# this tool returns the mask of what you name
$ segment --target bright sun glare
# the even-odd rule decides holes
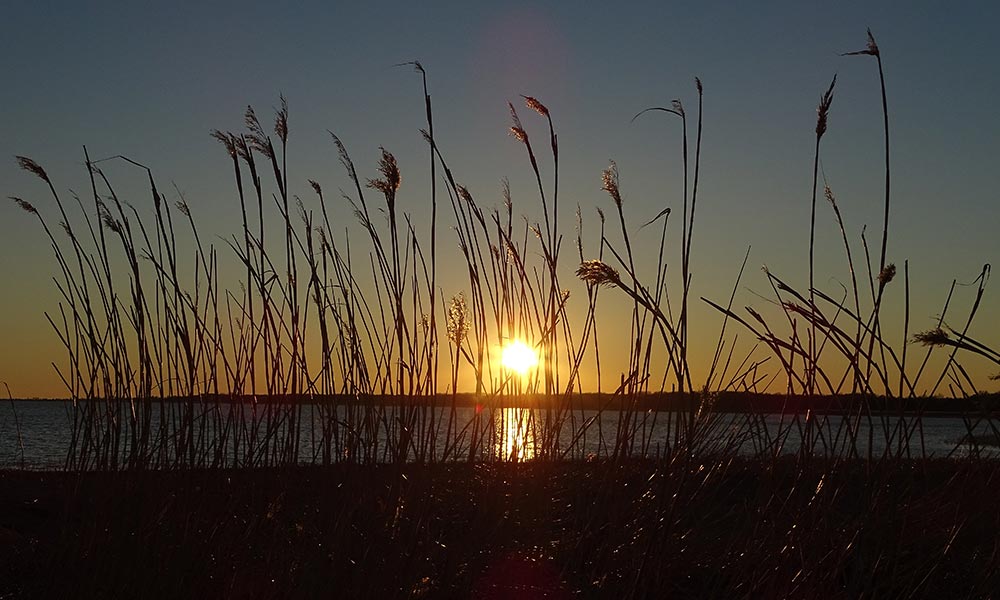
[[[520,375],[524,375],[530,370],[536,366],[538,362],[538,358],[534,349],[524,342],[520,340],[512,340],[502,348],[502,353],[501,360],[503,367]]]

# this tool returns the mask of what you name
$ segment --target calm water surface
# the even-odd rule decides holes
[[[0,403],[0,468],[25,466],[34,469],[57,469],[64,465],[71,441],[73,408],[68,401],[16,401]],[[451,425],[454,431],[478,424],[482,431],[492,432],[480,455],[485,457],[530,459],[534,455],[536,440],[543,429],[544,411],[519,408],[505,408],[492,411],[465,407],[457,409]],[[741,453],[750,455],[761,449],[767,439],[784,438],[781,452],[794,453],[800,449],[803,439],[799,425],[777,415],[767,415],[761,419],[742,414],[721,414],[706,439],[718,444],[735,439]],[[614,452],[624,415],[617,411],[577,410],[567,414],[558,435],[557,447],[571,457],[604,456]],[[914,456],[920,456],[922,451],[928,456],[964,455],[968,448],[959,445],[971,427],[976,435],[990,435],[990,424],[945,417],[925,417],[920,424],[923,435],[916,433],[910,438],[909,451]],[[633,455],[652,455],[670,443],[674,431],[666,412],[632,414],[631,428],[634,432]],[[316,422],[320,414],[307,405],[302,412],[299,452],[302,462],[309,463],[319,454],[321,428]],[[884,424],[875,419],[872,429],[862,420],[858,437],[859,453],[866,454],[869,442],[878,455],[885,449],[887,425],[897,451],[900,446],[892,431],[899,421],[894,416]],[[819,451],[824,443],[831,444],[839,431],[843,445],[842,416],[828,416],[821,435],[804,440]],[[442,440],[450,409],[438,408],[436,412],[437,429]],[[154,414],[154,429],[159,426],[158,416]]]

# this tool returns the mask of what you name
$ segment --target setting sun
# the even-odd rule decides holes
[[[520,375],[524,375],[538,364],[537,352],[522,340],[512,340],[502,348],[501,362],[503,367]]]

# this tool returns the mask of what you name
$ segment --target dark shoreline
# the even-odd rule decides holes
[[[917,597],[983,596],[1000,587],[1000,559],[995,551],[1000,519],[994,503],[998,466],[990,461],[898,460],[880,462],[789,459],[766,461],[732,459],[666,463],[647,461],[305,467],[244,470],[104,473],[0,472],[0,588],[12,592],[1,597],[218,597],[241,598],[314,597],[553,597],[761,597],[819,597],[894,596],[915,589]]]
[[[541,394],[510,395],[499,398],[468,393],[440,394],[434,396],[360,395],[240,396],[222,394],[191,397],[170,396],[151,399],[156,402],[208,404],[231,404],[235,403],[287,405],[291,404],[316,405],[450,407],[454,403],[455,407],[565,408],[576,410],[600,410],[673,411],[690,410],[698,406],[699,395],[665,392],[623,396],[604,393],[582,393],[547,397]],[[848,395],[810,397],[798,395],[725,392],[712,395],[711,409],[728,413],[801,414],[808,412],[827,415],[857,414],[860,410],[867,414],[896,416],[900,415],[933,417],[1000,416],[1000,393],[979,394],[965,398],[925,397],[909,399]],[[49,398],[22,398],[13,402],[69,402],[69,399]]]

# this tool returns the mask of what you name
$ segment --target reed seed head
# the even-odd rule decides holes
[[[247,163],[251,162],[250,148],[244,136],[239,136],[233,135],[233,141],[236,149],[237,155]]]
[[[827,200],[834,208],[836,210],[838,207],[836,200],[833,194],[832,190],[828,184],[824,184],[824,195]]]
[[[505,243],[506,255],[508,264],[517,265],[520,261],[519,253],[515,245],[511,241],[507,240]]]
[[[307,180],[314,191],[318,196],[322,197],[322,190],[320,184],[319,184],[315,181],[311,179]]]
[[[329,243],[327,238],[325,229],[322,227],[316,227],[315,229],[319,237],[321,250],[325,252],[325,251],[329,250]]]
[[[521,123],[517,114],[516,110],[512,104],[508,102],[508,105],[513,125],[510,128],[510,135],[514,136],[519,141],[526,144],[528,143],[528,136]]]
[[[109,230],[117,234],[121,234],[122,229],[120,222],[113,218],[111,214],[105,211],[101,216],[104,226]],[[69,231],[67,226],[67,233],[73,236]]]
[[[817,118],[816,131],[817,139],[821,138],[827,130],[827,126],[829,111],[832,104],[834,87],[836,82],[836,75],[834,75],[830,85],[826,92],[821,97],[817,110]]]
[[[234,159],[237,155],[236,145],[234,139],[235,137],[232,133],[220,131],[216,129],[211,132],[211,137],[217,140],[224,145],[228,154]]]
[[[576,272],[577,277],[588,284],[600,286],[604,285],[613,286],[621,286],[621,280],[618,271],[600,260],[586,260],[581,263]]]
[[[527,107],[535,111],[544,117],[549,117],[549,110],[541,102],[536,99],[532,97],[526,96],[522,96],[524,99]]]
[[[334,132],[327,130],[333,139],[338,151],[338,156],[340,161],[347,171],[352,181],[357,185],[357,175],[353,163],[345,146],[339,137]]]
[[[254,150],[269,158],[274,158],[273,149],[258,119],[252,106],[248,106],[244,118],[245,124],[249,131],[245,136],[245,140],[250,149]]]
[[[952,343],[949,334],[939,327],[927,331],[918,333],[913,336],[913,341],[926,346],[933,346],[948,345]]]
[[[286,99],[283,95],[279,94],[280,104],[280,108],[276,110],[276,114],[274,128],[275,133],[282,142],[283,144],[287,142],[288,132],[288,104]]]
[[[295,198],[295,202],[299,217],[302,222],[307,225],[309,224],[309,220],[307,212],[303,203],[300,197],[296,195]]]
[[[31,159],[23,156],[15,156],[16,160],[20,168],[32,173],[47,183],[51,183],[50,179],[45,171],[38,163]]]
[[[896,274],[896,267],[892,262],[883,268],[880,272],[878,276],[878,280],[881,286],[885,286],[892,281]]]
[[[866,48],[862,50],[844,53],[844,55],[867,55],[880,57],[880,50],[869,27],[867,30],[867,39]]]
[[[879,48],[874,37],[870,28],[867,28],[867,50],[871,55],[876,56],[880,56]]]
[[[582,239],[583,229],[583,225],[582,210],[579,202],[576,207],[575,217],[576,241],[576,247],[580,253],[581,261],[582,259],[583,243]]]
[[[395,193],[399,188],[401,184],[401,175],[395,157],[381,146],[380,149],[382,155],[378,164],[378,169],[384,178],[380,179],[369,179],[366,186],[378,190],[384,194],[388,202],[394,203]]]
[[[448,309],[447,321],[446,325],[448,338],[457,346],[462,344],[470,329],[470,317],[464,292],[460,292],[459,294],[451,298]]]
[[[13,201],[23,210],[29,213],[38,216],[38,211],[33,205],[26,201],[18,197],[8,197]]]
[[[617,166],[615,162],[611,161],[609,167],[602,172],[602,189],[607,192],[611,196],[617,207],[621,208],[622,202],[619,185],[619,176]]]

